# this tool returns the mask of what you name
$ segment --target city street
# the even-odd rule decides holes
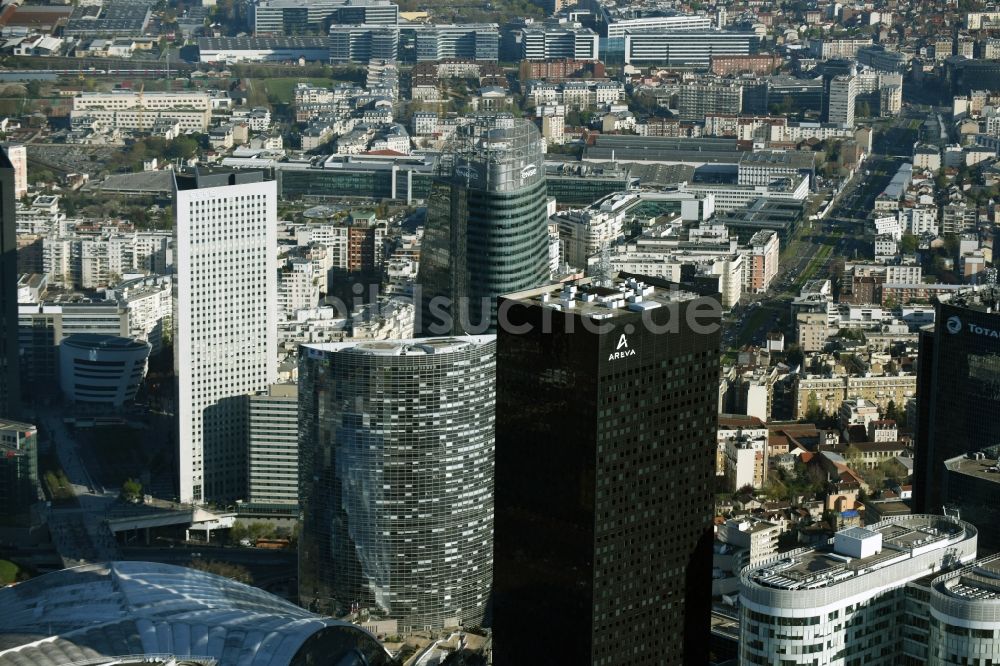
[[[67,506],[56,504],[50,505],[48,522],[54,545],[66,564],[70,565],[85,561],[105,561],[118,557],[117,545],[113,536],[104,523],[104,515],[108,507],[116,501],[118,494],[117,490],[108,490],[94,482],[81,454],[77,442],[59,414],[47,410],[39,412],[38,419],[50,435],[53,450],[76,495],[78,506]]]
[[[865,238],[865,225],[874,206],[875,199],[888,185],[902,160],[896,156],[872,155],[865,162],[853,179],[847,183],[829,212],[822,220],[804,221],[796,237],[783,249],[779,269],[767,294],[755,297],[750,305],[738,312],[723,335],[723,349],[733,349],[749,344],[760,346],[765,345],[767,333],[773,330],[786,330],[791,324],[788,305],[798,294],[804,284],[811,279],[825,279],[831,276],[831,268],[837,260],[849,261],[866,257],[870,254],[870,243]]]

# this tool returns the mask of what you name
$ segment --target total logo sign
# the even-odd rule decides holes
[[[951,334],[956,334],[960,332],[965,328],[971,333],[977,335],[1000,339],[1000,331],[988,328],[972,323],[963,323],[961,319],[957,316],[951,316],[946,321],[945,325],[947,331]]]
[[[626,334],[622,333],[616,346],[616,350],[609,355],[608,361],[617,360],[636,355],[636,351],[630,347]]]

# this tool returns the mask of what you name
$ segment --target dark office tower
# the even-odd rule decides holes
[[[425,335],[495,332],[497,296],[539,286],[548,281],[548,237],[542,139],[532,122],[507,115],[479,116],[457,129],[454,141],[445,152],[429,196],[419,275],[423,314],[417,328]]]
[[[398,621],[400,632],[482,624],[492,581],[492,559],[495,378],[495,336],[309,345],[301,347],[299,373],[300,502],[302,517],[299,551],[299,595],[302,605],[338,616],[360,608]]]
[[[15,416],[19,409],[19,393],[20,387],[18,346],[17,261],[15,207],[15,169],[4,150],[0,150],[0,417]]]
[[[918,416],[915,457],[915,512],[940,513],[943,505],[942,480],[945,474],[945,461],[958,456],[975,453],[1000,443],[1000,308],[1000,287],[991,286],[964,290],[937,305],[934,330],[924,330],[921,335],[918,374]]]
[[[717,294],[701,296],[681,287],[643,277],[620,275],[600,286],[589,280],[540,288],[502,297],[499,302],[493,639],[496,666],[557,662],[578,665],[707,664],[710,620],[714,457],[717,423],[720,311]],[[537,640],[538,632],[568,638],[555,644]]]

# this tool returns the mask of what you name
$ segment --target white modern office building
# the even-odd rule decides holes
[[[927,664],[976,664],[983,665],[1000,663],[1000,555],[992,555],[962,569],[936,578],[931,585],[929,604],[929,634]]]
[[[397,59],[404,62],[423,62],[454,58],[497,62],[499,49],[499,26],[493,23],[427,24],[414,22],[392,25],[368,23],[336,26],[329,34],[330,58],[333,63],[352,62],[366,63],[371,59]]]
[[[744,56],[756,53],[759,43],[759,38],[755,33],[706,30],[682,30],[678,31],[645,30],[641,31],[626,31],[624,38],[624,63],[638,66],[661,65],[680,67],[708,68],[712,56]]]
[[[542,24],[538,26],[529,26],[523,30],[522,59],[529,60],[540,60],[558,58],[566,58],[578,60],[596,60],[599,56],[599,38],[595,32],[578,24],[564,23],[560,24]]]
[[[828,116],[829,122],[846,127],[853,127],[855,118],[855,103],[858,92],[857,85],[857,77],[850,75],[840,75],[833,78],[830,83]]]
[[[263,172],[198,172],[176,176],[177,284],[176,366],[178,381],[179,447],[179,500],[196,502],[243,497],[246,489],[246,440],[243,396],[263,390],[275,382],[277,341],[276,314],[276,182],[263,180]]]
[[[758,198],[803,202],[808,197],[810,180],[807,175],[797,174],[781,174],[770,177],[766,175],[752,178],[757,182],[749,184],[713,183],[691,182],[683,184],[683,189],[689,192],[714,196],[714,210],[721,213],[742,209]]]
[[[360,23],[397,24],[399,16],[398,6],[388,0],[283,0],[258,0],[247,4],[249,19],[256,35],[291,35],[324,34],[329,24],[355,24]]]
[[[81,92],[74,97],[71,119],[86,118],[109,127],[126,130],[151,128],[159,118],[176,119],[183,130],[203,132],[208,128],[211,118],[211,96],[204,92],[146,92],[126,90],[117,90],[109,92]]]
[[[256,394],[249,396],[248,415],[248,502],[261,508],[296,510],[298,505],[299,466],[298,461],[298,393],[296,384],[276,384]]]
[[[740,664],[784,666],[812,665],[837,666],[860,664],[867,666],[889,666],[901,663],[903,627],[907,620],[906,607],[907,584],[930,574],[972,562],[976,557],[978,531],[970,524],[951,517],[918,514],[890,518],[863,528],[849,528],[836,533],[832,546],[807,548],[781,553],[742,571],[740,589]],[[933,663],[972,663],[942,661]]]
[[[602,35],[610,40],[623,38],[628,33],[638,31],[662,32],[673,31],[690,31],[707,30],[713,28],[713,18],[707,15],[699,15],[670,12],[644,12],[626,4],[622,9],[609,3],[601,3],[598,12],[598,20]]]
[[[94,334],[76,334],[66,338],[59,347],[60,385],[66,399],[72,402],[101,404],[118,407],[134,399],[145,375],[150,348],[149,342],[129,338]]]

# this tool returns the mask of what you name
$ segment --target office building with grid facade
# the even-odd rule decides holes
[[[177,302],[175,362],[178,383],[179,499],[184,502],[227,501],[245,498],[247,462],[246,395],[264,390],[276,381],[277,335],[276,205],[277,191],[274,181],[264,181],[262,172],[178,174],[176,178]]]
[[[496,331],[496,300],[499,295],[539,286],[549,279],[548,218],[543,158],[544,142],[532,122],[505,114],[481,116],[457,128],[453,142],[438,166],[438,173],[429,195],[419,277],[422,298],[421,317],[417,329],[427,335],[486,333]]]
[[[703,295],[651,278],[622,275],[538,288],[501,297],[499,306],[497,396],[496,518],[494,560],[494,658],[497,665],[537,663],[537,643],[524,638],[539,630],[568,638],[560,643],[560,663],[583,665],[701,664],[708,663],[713,502],[717,421],[720,307],[717,294]]]
[[[492,581],[493,494],[495,380],[495,337],[467,337],[306,345],[300,348],[299,374],[301,533],[299,547],[299,596],[301,605],[338,616],[360,608],[397,621],[401,633],[482,624]]]
[[[298,409],[297,388],[295,384],[276,384],[263,391],[248,397],[248,493],[246,498],[252,509],[269,509],[273,512],[295,512],[298,505]]]
[[[945,462],[957,456],[973,454],[1000,443],[1000,421],[996,417],[1000,410],[1000,288],[985,285],[960,291],[936,306],[935,325],[921,332],[917,387],[917,412],[914,491],[915,510],[938,513],[946,502],[943,491],[944,478],[947,472]]]

